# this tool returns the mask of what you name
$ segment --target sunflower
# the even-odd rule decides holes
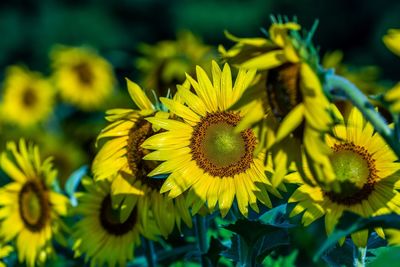
[[[208,63],[212,53],[211,47],[204,44],[199,38],[189,31],[182,31],[177,34],[177,39],[162,41],[152,46],[146,44],[142,44],[139,49],[143,56],[136,61],[137,68],[141,71],[143,77],[143,85],[147,88],[158,91],[159,95],[166,95],[169,89],[174,93],[176,84],[182,84],[185,80],[184,72],[192,73],[194,70],[193,66]]]
[[[53,75],[54,82],[59,90],[61,95],[64,100],[84,110],[94,110],[99,108],[105,101],[112,92],[115,85],[115,79],[112,67],[105,59],[100,56],[92,49],[85,47],[76,47],[56,46],[51,52],[50,56],[52,61]]]
[[[146,176],[159,164],[154,161],[142,161],[142,157],[149,152],[141,147],[142,142],[147,138],[153,135],[158,131],[157,127],[153,127],[145,118],[154,115],[161,118],[167,118],[169,114],[161,110],[162,108],[159,103],[153,104],[148,98],[142,89],[135,83],[127,79],[128,91],[133,101],[138,106],[139,110],[123,109],[108,110],[106,119],[112,123],[104,129],[98,137],[98,139],[108,139],[95,157],[92,168],[96,180],[112,179],[112,199],[117,203],[125,202],[122,216],[128,216],[133,206],[131,197],[136,199],[135,195],[142,195],[138,204],[143,212],[152,212],[162,235],[166,236],[174,230],[175,222],[179,227],[182,218],[186,224],[191,227],[192,223],[191,218],[185,203],[183,196],[173,200],[169,199],[165,194],[160,194],[160,189],[166,179],[151,179]],[[146,219],[146,216],[141,217]]]
[[[301,28],[299,24],[292,22],[285,23],[274,21],[269,30],[267,38],[238,38],[226,32],[227,37],[236,43],[231,49],[225,50],[221,45],[218,49],[225,60],[239,67],[247,69],[257,69],[261,76],[258,81],[256,86],[265,92],[269,107],[265,110],[271,114],[271,129],[275,134],[272,151],[276,171],[271,182],[276,186],[281,182],[290,165],[301,155],[301,148],[300,144],[304,144],[304,148],[318,178],[323,179],[328,184],[335,178],[329,163],[327,149],[323,144],[324,133],[328,132],[334,123],[334,119],[330,111],[330,103],[324,94],[318,71],[318,55],[311,42],[313,30],[304,38],[298,33]],[[261,119],[263,114],[259,114]],[[287,140],[293,138],[297,140]]]
[[[383,37],[383,41],[390,51],[399,56],[400,56],[400,29],[390,29],[387,34]]]
[[[344,211],[350,211],[365,217],[369,217],[393,212],[400,213],[400,195],[396,189],[396,183],[399,177],[400,164],[396,162],[397,157],[379,134],[375,132],[373,126],[366,121],[357,109],[352,108],[346,125],[336,125],[333,130],[335,134],[334,138],[326,135],[326,142],[332,151],[330,160],[336,175],[336,190],[326,189],[322,186],[313,187],[307,184],[301,184],[290,198],[288,202],[298,202],[290,215],[293,216],[302,213],[302,221],[306,226],[325,215],[325,223],[327,234],[331,233]],[[358,247],[365,247],[368,239],[368,229],[351,234],[351,238]],[[385,237],[382,228],[375,228],[376,231],[381,237]]]
[[[49,116],[53,108],[54,96],[54,91],[50,83],[40,73],[31,71],[24,67],[18,66],[12,66],[7,68],[6,73],[3,90],[4,90],[3,100],[1,106],[1,118],[6,121],[23,127],[33,126],[39,122],[46,120]]]
[[[388,34],[383,37],[383,40],[385,44],[388,48],[390,50],[397,55],[400,56],[400,30],[394,29],[388,30]],[[385,100],[386,100],[391,103],[390,110],[394,112],[399,113],[400,111],[400,82],[399,82],[390,90],[385,94]]]
[[[231,106],[239,99],[253,81],[256,73],[254,70],[247,71],[240,69],[236,80],[233,86],[230,66],[226,64],[222,71],[213,60],[212,65],[212,83],[206,73],[200,66],[196,66],[196,73],[197,81],[187,74],[187,78],[195,93],[182,86],[177,86],[178,94],[184,101],[186,106],[178,101],[165,98],[161,98],[161,102],[173,113],[178,117],[174,119],[167,119],[154,116],[146,119],[154,126],[159,127],[166,130],[147,139],[141,146],[145,149],[155,150],[144,157],[145,160],[164,161],[148,175],[152,176],[170,174],[161,188],[161,193],[169,192],[168,196],[172,198],[178,197],[188,189],[188,202],[192,207],[192,212],[196,213],[206,202],[209,209],[213,211],[217,203],[223,217],[225,216],[232,205],[235,195],[241,213],[247,217],[249,204],[254,210],[258,212],[257,199],[271,208],[271,203],[267,192],[267,188],[279,196],[278,192],[268,187],[269,182],[264,172],[263,161],[265,154],[261,153],[254,155],[258,141],[255,131],[249,128],[239,132],[234,130],[245,114],[244,110],[230,110]]]
[[[140,235],[146,234],[147,238],[153,238],[158,234],[156,225],[152,219],[148,219],[146,225],[141,224],[140,217],[144,215],[137,203],[133,203],[133,208],[128,216],[124,221],[120,221],[119,208],[112,205],[111,196],[111,183],[107,180],[100,181],[96,183],[91,179],[86,177],[81,181],[87,192],[77,193],[78,205],[74,210],[75,214],[82,217],[74,227],[73,237],[75,241],[73,247],[76,258],[85,253],[85,261],[91,260],[91,266],[102,266],[106,264],[109,266],[125,266],[127,261],[132,260],[134,255],[134,250],[140,243]]]
[[[6,267],[6,265],[4,261],[4,258],[8,257],[13,250],[12,246],[8,245],[1,245],[0,250],[0,259],[1,259],[0,263],[0,267]]]
[[[5,152],[1,153],[0,164],[1,168],[13,181],[1,188],[0,213],[1,226],[0,229],[0,237],[6,242],[16,239],[16,250],[18,254],[19,261],[26,261],[28,266],[34,266],[39,262],[43,263],[52,251],[51,239],[53,235],[62,241],[61,230],[63,226],[58,216],[66,216],[68,201],[66,197],[52,190],[51,187],[55,180],[57,175],[57,171],[53,169],[50,157],[42,163],[37,146],[29,145],[21,138],[18,148],[16,143],[11,142],[6,145],[9,153]],[[14,160],[10,159],[11,154]]]

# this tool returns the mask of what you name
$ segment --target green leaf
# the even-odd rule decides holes
[[[266,212],[259,217],[260,221],[265,224],[270,225],[277,227],[288,228],[296,226],[292,224],[291,224],[288,217],[287,212],[287,204],[282,204]]]
[[[277,258],[275,258],[271,256],[266,257],[262,263],[263,266],[268,267],[296,267],[295,262],[299,251],[295,250],[288,255],[286,256],[280,256]]]
[[[217,266],[217,264],[220,258],[220,254],[228,248],[220,242],[217,238],[211,238],[209,249],[205,255],[209,260],[211,262],[212,266]]]
[[[375,249],[369,250],[369,252],[373,254],[375,257],[375,259],[371,261],[368,265],[370,267],[382,267],[393,266],[400,262],[400,247],[396,246],[398,247],[383,247]]]
[[[356,214],[349,212],[344,212],[335,229],[332,233],[322,245],[320,249],[317,252],[314,257],[314,261],[317,261],[325,251],[333,246],[341,239],[355,232],[365,229],[370,229],[372,230],[377,227],[400,229],[400,216],[395,214],[391,214],[385,215],[369,218],[363,218]]]
[[[221,254],[224,256],[238,262],[243,266],[252,266],[256,263],[261,263],[266,256],[276,247],[289,244],[289,237],[287,229],[265,224],[260,221],[254,221],[239,219],[238,221],[225,227],[225,229],[229,230],[235,233],[231,240],[232,243],[231,248]],[[270,219],[273,219],[272,213]]]

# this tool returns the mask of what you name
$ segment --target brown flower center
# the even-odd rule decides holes
[[[332,147],[334,152],[331,158],[332,166],[335,172],[340,191],[339,192],[331,191],[324,191],[324,193],[331,201],[348,206],[357,204],[368,198],[374,189],[374,186],[378,180],[377,171],[375,167],[375,160],[369,152],[363,147],[356,145],[353,143],[346,143],[342,144],[337,144]]]
[[[192,151],[192,158],[203,171],[217,177],[232,177],[237,174],[245,172],[250,166],[253,161],[253,154],[257,141],[252,129],[248,129],[239,133],[235,133],[234,129],[241,119],[240,114],[233,112],[218,112],[216,113],[210,113],[205,116],[201,120],[196,126],[192,135],[190,147]]]
[[[47,222],[50,218],[50,204],[47,189],[43,183],[39,181],[29,181],[24,184],[19,193],[18,202],[19,206],[19,210],[20,216],[26,228],[33,232],[38,232],[42,230],[45,226]]]
[[[88,64],[84,62],[82,62],[73,67],[73,69],[76,73],[77,76],[80,82],[84,85],[91,85],[94,80],[94,76],[93,72]]]
[[[132,230],[135,226],[137,222],[138,216],[136,207],[134,208],[127,219],[123,222],[120,221],[120,209],[113,209],[110,195],[107,195],[103,200],[101,204],[100,213],[100,222],[104,229],[111,235],[120,236],[125,234]]]
[[[300,68],[300,64],[286,63],[276,68],[269,70],[266,83],[266,87],[268,99],[273,113],[277,120],[282,121],[285,116],[297,105],[302,102],[302,96],[299,87]]]
[[[154,134],[151,123],[141,118],[135,124],[129,132],[129,136],[127,149],[128,151],[127,155],[129,167],[136,179],[140,180],[142,184],[146,185],[152,189],[158,191],[160,190],[164,182],[164,179],[150,178],[146,175],[150,172],[159,164],[154,161],[147,161],[142,159],[149,151],[141,147],[142,143],[148,138]]]
[[[27,87],[24,91],[23,93],[22,100],[24,106],[29,108],[34,106],[38,99],[37,100],[37,96],[33,89],[29,87]]]

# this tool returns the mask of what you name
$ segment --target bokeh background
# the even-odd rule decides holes
[[[129,107],[130,100],[126,90],[124,78],[128,77],[135,81],[140,80],[140,73],[134,62],[140,55],[138,48],[141,43],[154,44],[162,40],[175,39],[178,31],[187,29],[201,37],[205,44],[216,46],[222,44],[227,48],[233,44],[225,37],[223,31],[227,30],[237,36],[248,37],[262,36],[261,28],[268,28],[270,24],[270,15],[285,15],[291,18],[295,16],[306,29],[310,29],[317,18],[320,24],[313,39],[322,56],[329,51],[340,50],[344,53],[344,64],[355,68],[363,66],[376,66],[379,73],[379,80],[388,83],[388,87],[399,77],[398,58],[388,51],[382,42],[382,37],[389,28],[400,28],[400,1],[394,0],[377,1],[373,0],[344,1],[280,0],[237,0],[203,1],[187,0],[183,1],[171,0],[121,0],[117,1],[95,0],[1,0],[0,5],[0,82],[4,80],[5,70],[10,65],[21,64],[47,75],[51,75],[49,52],[55,44],[61,44],[75,46],[88,45],[98,50],[99,54],[108,60],[112,65],[118,81],[117,89],[122,93],[122,100],[113,100],[101,111],[85,113],[78,110],[66,111],[59,107],[58,120],[62,121],[61,128],[54,131],[54,127],[50,127],[55,134],[51,138],[41,135],[44,154],[54,155],[56,167],[62,172],[64,182],[73,171],[90,164],[96,151],[94,144],[96,136],[105,125],[104,109],[115,107]],[[304,228],[293,229],[293,246],[300,248],[297,261],[303,262],[304,266],[311,266],[312,251],[322,238],[323,225],[314,224],[305,231]],[[6,140],[22,137],[29,138],[38,134],[22,130],[10,130],[3,125],[0,129],[0,148],[4,147]]]
[[[95,0],[2,0],[0,4],[0,69],[17,62],[22,62],[31,68],[44,72],[48,71],[48,50],[56,43],[72,45],[88,44],[98,48],[101,52],[115,67],[119,78],[126,76],[135,77],[136,73],[132,60],[137,56],[137,45],[142,42],[152,43],[165,39],[173,39],[177,30],[188,29],[200,35],[207,44],[228,43],[222,32],[226,29],[240,36],[251,36],[260,35],[260,27],[268,27],[270,14],[281,14],[289,17],[296,16],[301,24],[309,29],[316,18],[320,20],[320,25],[314,39],[319,46],[322,53],[330,50],[341,49],[344,53],[346,62],[354,64],[370,64],[385,68],[384,77],[394,77],[398,72],[395,67],[396,59],[382,44],[381,37],[389,27],[400,27],[398,15],[400,11],[400,2],[396,0],[388,0],[377,2],[372,0],[326,1],[300,0],[296,1],[284,0],[254,0],[242,1],[238,0],[202,1],[187,0],[183,1],[171,0],[121,0],[117,1]]]

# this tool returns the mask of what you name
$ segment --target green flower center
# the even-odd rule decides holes
[[[234,126],[228,124],[224,122],[210,125],[206,131],[205,136],[203,141],[204,147],[204,153],[207,158],[217,166],[220,167],[227,166],[231,164],[239,161],[245,152],[245,143],[240,133],[234,133]]]
[[[369,175],[369,170],[367,161],[361,156],[355,152],[346,150],[342,151],[334,152],[331,158],[332,167],[336,175],[336,178],[340,185],[341,192],[339,193],[346,195],[350,195],[358,191],[367,183]]]
[[[137,207],[134,208],[129,216],[125,221],[121,222],[120,219],[120,209],[116,209],[112,207],[112,203],[110,195],[107,195],[103,200],[101,204],[99,220],[104,229],[111,235],[120,236],[125,234],[132,230],[135,226],[137,222]]]
[[[333,169],[336,175],[336,180],[334,186],[335,190],[326,191],[325,194],[334,202],[346,205],[353,205],[362,202],[362,200],[367,199],[374,189],[374,185],[376,182],[377,178],[375,166],[375,161],[365,148],[355,145],[352,143],[346,143],[342,144],[337,144],[333,147],[334,153],[330,158]]]
[[[237,174],[245,172],[250,166],[253,161],[253,154],[256,144],[256,138],[252,130],[248,129],[239,133],[234,132],[235,126],[240,122],[241,117],[238,113],[230,112],[217,112],[207,114],[196,126],[192,135],[190,147],[192,151],[192,158],[201,169],[215,177],[232,177]]]
[[[35,181],[30,181],[25,183],[21,190],[19,194],[19,208],[20,216],[26,227],[30,230],[34,232],[40,231],[45,225],[49,217],[49,202],[46,190],[43,184]]]

